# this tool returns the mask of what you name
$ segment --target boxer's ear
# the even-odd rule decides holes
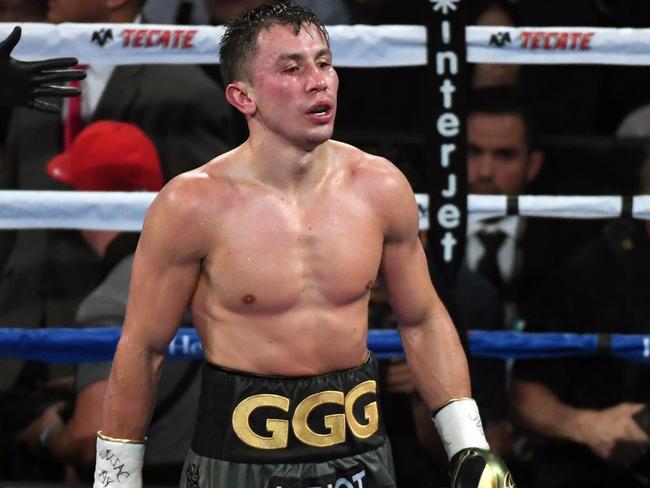
[[[225,91],[225,95],[228,102],[245,115],[253,116],[256,111],[256,104],[251,94],[251,86],[244,81],[237,81],[227,85]]]

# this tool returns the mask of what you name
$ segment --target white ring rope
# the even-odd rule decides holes
[[[650,28],[620,28],[566,27],[497,27],[471,26],[466,29],[467,59],[470,63],[554,64],[594,64],[617,65],[650,65]]]
[[[45,23],[22,23],[23,32],[21,41],[14,51],[15,57],[26,60],[63,56],[75,56],[84,64],[218,64],[218,42],[223,31],[223,26],[64,23],[56,25]],[[573,27],[504,27],[468,26],[466,30],[467,60],[473,63],[561,64],[589,64],[650,65],[650,29]],[[338,25],[328,26],[336,65],[340,67],[398,67],[427,65],[425,26],[403,25]],[[0,38],[6,37],[17,23],[0,23]]]
[[[220,26],[187,26],[140,24],[65,24],[23,23],[23,37],[13,55],[25,60],[61,56],[76,56],[81,63],[112,64],[173,63],[218,63],[218,42],[224,29]],[[561,63],[650,64],[650,29],[570,27],[521,28],[467,26],[466,31],[468,61],[473,62],[524,63],[556,64]],[[133,231],[140,230],[145,213],[155,195],[151,193],[28,191],[0,191],[0,229],[95,229]],[[385,25],[381,26],[356,25],[352,26],[328,26],[337,65],[347,67],[382,67],[426,65],[426,29],[422,26]],[[622,196],[518,196],[516,214],[523,216],[573,218],[616,218],[625,213]],[[483,217],[508,215],[508,197],[502,196],[468,195],[468,212]],[[650,196],[637,196],[632,199],[631,217],[650,220]],[[427,195],[416,195],[420,212],[420,229],[429,229],[429,204]],[[5,37],[16,24],[0,22],[0,38]]]
[[[37,191],[5,190],[0,192],[0,229],[84,229],[134,231],[141,230],[145,214],[156,194],[155,192],[91,192],[69,191]]]
[[[28,191],[6,190],[0,192],[0,229],[82,229],[140,231],[146,211],[156,194],[151,192],[88,192],[66,191]],[[518,205],[518,215],[532,217],[576,218],[597,219],[620,217],[623,213],[623,196],[539,196],[523,195],[516,198]],[[468,212],[484,218],[508,215],[508,197],[501,195],[468,195]],[[638,219],[650,220],[650,195],[632,196],[631,216]],[[416,197],[420,211],[420,230],[429,229],[429,196],[419,193]]]
[[[521,195],[516,197],[518,210],[517,215],[529,217],[544,217],[578,219],[595,219],[616,218],[622,216],[624,212],[624,196],[567,196]],[[486,218],[503,216],[508,214],[508,197],[503,195],[477,195],[469,194],[468,199],[468,213],[477,215],[482,218]],[[639,219],[650,220],[650,195],[639,195],[632,197],[631,217]]]

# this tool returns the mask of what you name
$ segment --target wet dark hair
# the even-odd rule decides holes
[[[485,113],[495,115],[513,115],[521,118],[524,124],[527,149],[529,153],[535,150],[539,149],[539,143],[532,117],[520,92],[515,87],[502,85],[503,86],[490,86],[471,90],[468,96],[468,116],[477,113]]]
[[[226,24],[226,29],[220,41],[220,69],[223,82],[225,86],[234,81],[240,79],[251,81],[251,74],[248,69],[248,61],[256,53],[258,36],[262,29],[267,29],[277,25],[284,25],[292,27],[296,36],[304,26],[311,24],[317,28],[329,47],[329,37],[324,25],[311,10],[286,0],[282,0],[263,5],[243,13],[236,17]]]

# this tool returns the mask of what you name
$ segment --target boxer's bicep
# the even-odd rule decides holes
[[[425,255],[420,243],[417,239],[406,242],[394,242],[385,244],[382,262],[382,273],[391,307],[396,316],[398,323],[408,325],[414,325],[423,321],[430,312],[437,298],[428,274]]]
[[[425,254],[419,238],[419,213],[414,194],[405,180],[396,179],[391,190],[390,204],[384,210],[386,226],[381,266],[381,270],[392,308],[400,323],[413,324],[422,321],[431,310],[437,299],[429,276]]]
[[[200,273],[203,241],[193,226],[193,215],[187,209],[187,202],[183,203],[178,201],[186,197],[181,188],[180,195],[178,189],[173,189],[159,195],[147,215],[134,260],[129,295],[129,299],[123,333],[155,352],[164,353],[179,327],[184,313],[188,307]]]

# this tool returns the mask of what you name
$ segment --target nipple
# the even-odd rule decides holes
[[[256,301],[256,297],[255,296],[251,294],[247,294],[242,298],[242,302],[247,305],[252,304]]]
[[[369,290],[371,290],[373,287],[374,283],[375,282],[371,280],[370,282],[369,280],[366,286],[366,289]]]

